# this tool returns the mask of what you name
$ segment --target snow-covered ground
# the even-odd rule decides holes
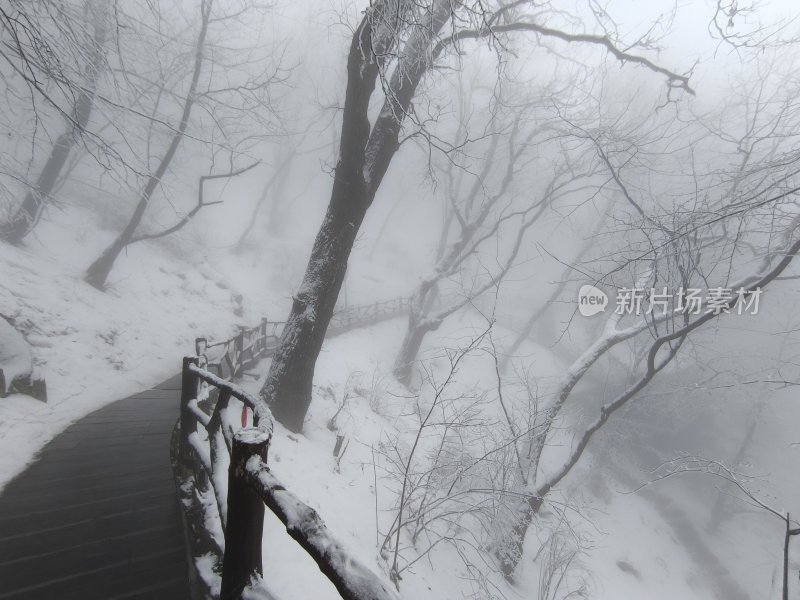
[[[48,400],[46,404],[16,393],[0,401],[0,487],[21,470],[47,441],[72,422],[103,405],[149,387],[179,371],[181,356],[193,353],[195,336],[220,339],[234,333],[236,324],[256,324],[267,309],[285,308],[266,291],[240,299],[236,284],[224,274],[241,272],[208,262],[208,256],[170,256],[163,246],[143,244],[132,246],[113,271],[108,290],[102,293],[82,281],[85,269],[102,247],[82,245],[79,224],[88,216],[76,210],[56,225],[43,222],[39,235],[46,245],[34,240],[21,249],[0,243],[0,313],[10,319],[31,345],[36,368],[48,383]]]
[[[704,513],[702,503],[690,493],[680,502],[672,502],[669,489],[631,493],[648,474],[634,471],[635,479],[625,471],[632,466],[622,459],[616,468],[588,467],[597,463],[593,454],[571,479],[564,494],[556,494],[552,500],[569,503],[569,524],[563,523],[555,513],[545,510],[539,525],[529,536],[516,585],[510,586],[494,575],[488,583],[479,581],[453,546],[443,544],[403,574],[400,587],[401,597],[447,599],[496,597],[557,599],[567,597],[606,600],[697,600],[759,597],[759,591],[767,594],[780,547],[757,536],[758,514],[743,537],[740,532],[736,540],[749,539],[748,557],[758,552],[764,564],[750,567],[742,578],[736,569],[713,570],[719,565],[709,563],[722,545],[705,541],[702,525],[696,530],[685,516],[693,511]],[[396,344],[402,337],[404,321],[397,320],[327,340],[317,368],[314,399],[302,437],[278,427],[270,452],[270,466],[281,481],[320,513],[334,533],[362,560],[384,574],[390,561],[380,557],[379,548],[395,513],[397,487],[377,449],[409,426],[408,400],[387,374]],[[285,532],[278,520],[268,515],[263,548],[265,577],[269,591],[279,598],[294,597],[328,599],[339,595]],[[572,557],[561,587],[547,589],[547,573],[559,560],[547,544],[554,535],[566,538],[564,559],[580,538],[580,550]],[[333,454],[337,434],[344,435],[350,444],[338,467]],[[405,560],[413,560],[426,547],[423,542],[414,547],[406,538],[402,553]],[[328,428],[346,389],[356,390],[336,419],[336,432]],[[467,381],[487,375],[475,364],[470,364]],[[252,377],[245,383],[255,392],[261,384]],[[731,590],[755,596],[724,595]],[[608,442],[601,442],[599,451],[608,450]]]
[[[77,211],[63,215],[58,225],[43,223],[40,238],[20,248],[0,244],[0,313],[11,319],[32,346],[35,365],[48,382],[48,404],[17,394],[0,401],[0,486],[20,471],[52,436],[94,409],[156,383],[177,372],[181,356],[192,351],[195,336],[228,337],[238,324],[254,324],[266,313],[274,318],[286,312],[291,289],[274,284],[297,275],[278,261],[244,260],[226,251],[210,251],[189,239],[190,251],[179,251],[174,244],[138,244],[121,258],[104,293],[83,283],[83,271],[101,247],[83,245],[82,222],[87,216]],[[595,458],[609,448],[608,441],[597,444],[554,499],[569,503],[569,525],[547,510],[528,539],[516,586],[507,585],[496,573],[484,578],[454,544],[442,543],[402,573],[401,597],[447,599],[498,596],[557,600],[568,593],[599,600],[703,600],[720,597],[720,589],[698,561],[702,550],[686,548],[693,531],[703,527],[679,516],[701,511],[701,497],[688,496],[680,503],[659,502],[646,494],[631,494],[630,462],[614,460],[618,470],[596,467]],[[279,426],[270,453],[270,466],[292,492],[318,510],[333,532],[363,561],[385,575],[392,555],[379,556],[384,535],[396,514],[397,477],[386,464],[389,441],[402,448],[416,419],[409,396],[392,380],[391,367],[406,325],[399,319],[327,340],[316,369],[315,394],[303,436],[290,434]],[[336,592],[273,517],[268,517],[264,541],[264,568],[269,589],[279,598],[337,598]],[[723,532],[751,550],[721,557],[731,563],[730,580],[755,597],[766,597],[778,545],[772,537],[760,537],[763,529],[749,522]],[[411,282],[398,277],[382,278],[388,269],[356,254],[348,278],[349,303],[373,302],[407,292]],[[479,359],[469,359],[455,385],[455,395],[491,386],[491,369]],[[479,329],[480,319],[470,324],[456,320],[430,337],[431,346],[459,347]],[[554,354],[532,344],[522,349],[544,380],[555,375],[562,363]],[[564,556],[571,557],[560,590],[547,590],[548,572],[564,563]],[[408,564],[425,549],[402,538],[401,564]],[[349,444],[338,465],[333,453],[337,433]],[[244,383],[255,391],[267,366],[262,364]],[[545,543],[555,536],[566,540],[561,558]],[[755,554],[764,556],[755,572],[741,569]],[[332,429],[328,425],[348,391],[349,396]],[[441,357],[429,363],[437,370],[445,363]],[[276,241],[276,252],[290,253]],[[498,340],[510,333],[497,329]]]

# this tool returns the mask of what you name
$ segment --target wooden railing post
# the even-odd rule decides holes
[[[188,438],[191,433],[195,431],[197,425],[195,416],[189,407],[189,402],[197,397],[199,385],[199,379],[195,373],[190,370],[189,365],[193,364],[198,365],[198,357],[184,357],[182,367],[182,377],[180,403],[180,460],[184,468],[191,469],[192,463]]]
[[[207,368],[207,355],[208,343],[207,338],[201,337],[195,338],[195,353],[199,360],[198,365],[202,368]]]
[[[262,353],[267,350],[267,332],[268,320],[266,316],[262,318],[261,323],[260,340],[261,338],[260,352]]]
[[[234,341],[234,351],[236,356],[232,373],[232,377],[239,376],[244,360],[243,354],[244,344],[244,338],[245,328],[240,326],[240,330]]]
[[[245,588],[253,577],[263,575],[262,560],[262,540],[265,505],[263,499],[247,484],[245,470],[247,461],[254,456],[259,456],[266,462],[270,437],[268,433],[256,428],[249,428],[238,431],[234,436],[230,462],[227,505],[227,525],[225,529],[225,549],[221,585],[220,600],[239,600]]]

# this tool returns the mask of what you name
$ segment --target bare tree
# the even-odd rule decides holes
[[[628,289],[647,289],[651,309],[655,305],[660,289],[682,290],[659,310],[645,312],[630,320],[634,313],[619,305],[597,337],[566,371],[547,402],[542,402],[536,425],[522,436],[520,480],[530,495],[511,524],[498,553],[504,573],[510,578],[521,556],[524,535],[547,494],[570,472],[580,459],[593,436],[617,410],[631,401],[677,356],[688,337],[708,323],[733,310],[758,296],[788,268],[800,248],[796,197],[798,192],[798,156],[793,151],[776,154],[778,149],[770,144],[757,162],[744,167],[737,155],[733,156],[735,167],[730,171],[711,171],[706,179],[694,169],[689,176],[704,183],[694,192],[704,199],[687,212],[653,216],[641,207],[649,206],[632,191],[612,154],[601,146],[597,147],[616,187],[632,207],[635,227],[643,241],[634,251],[635,259],[622,261],[628,267],[643,259],[647,266]],[[601,405],[599,416],[567,443],[571,452],[545,475],[540,472],[546,445],[561,440],[557,423],[564,423],[563,408],[579,383],[599,360],[624,341],[637,340],[638,346],[633,346],[632,365],[640,370],[619,392]],[[692,289],[709,289],[706,311],[688,311],[687,292]],[[683,198],[672,207],[676,211],[687,204]],[[791,142],[784,138],[781,143],[790,148]],[[616,268],[611,275],[618,276],[622,268]]]
[[[291,171],[292,163],[299,153],[295,147],[283,146],[280,153],[274,153],[277,158],[270,176],[263,186],[261,193],[254,207],[247,225],[240,235],[235,247],[236,252],[240,252],[244,249],[246,242],[256,223],[259,214],[265,204],[271,207],[268,227],[274,234],[278,229],[278,216],[281,197],[287,193],[287,185]]]
[[[463,196],[457,197],[461,184],[448,186],[448,215],[453,215],[454,225],[446,216],[440,238],[441,251],[431,272],[423,278],[411,298],[407,330],[395,363],[394,374],[406,386],[411,385],[412,367],[426,334],[437,329],[447,317],[475,301],[489,290],[496,289],[513,268],[529,230],[549,208],[560,199],[579,192],[592,175],[592,165],[569,153],[565,148],[556,148],[551,152],[557,157],[552,164],[537,166],[542,170],[550,171],[552,175],[543,182],[544,188],[532,194],[521,192],[520,174],[532,169],[530,154],[534,148],[539,155],[546,154],[548,142],[567,134],[556,131],[555,124],[542,118],[534,119],[534,127],[525,127],[526,113],[520,110],[514,118],[507,134],[505,154],[498,149],[501,132],[493,130],[486,161]],[[446,294],[440,292],[449,279],[472,279],[472,286]],[[496,255],[498,241],[510,239],[510,246],[505,257],[488,255],[485,248]],[[448,163],[449,179],[454,180],[465,176],[461,168],[455,177],[451,172],[458,167]],[[500,180],[492,187],[492,172],[500,169]],[[522,196],[522,203],[514,201],[515,196]],[[496,268],[490,268],[491,261],[497,263]]]
[[[136,207],[122,230],[113,241],[87,269],[85,280],[98,289],[103,288],[115,262],[124,248],[134,242],[162,235],[136,235],[153,197],[163,184],[172,163],[181,145],[189,141],[207,144],[212,167],[217,161],[216,155],[221,152],[227,155],[228,173],[210,174],[211,178],[230,176],[244,172],[235,163],[248,153],[248,148],[256,139],[251,132],[245,132],[241,124],[232,127],[246,115],[263,127],[268,127],[266,119],[259,120],[259,115],[270,110],[267,94],[269,86],[277,80],[278,71],[255,77],[246,74],[244,80],[237,80],[234,68],[222,60],[221,65],[228,67],[222,80],[214,76],[216,63],[222,58],[211,35],[214,28],[218,31],[243,18],[252,8],[246,0],[239,6],[216,6],[213,0],[202,0],[199,6],[199,23],[192,49],[188,84],[184,92],[180,95],[155,84],[152,91],[147,94],[151,97],[149,124],[166,132],[167,136],[154,170],[148,172],[143,186],[139,191]],[[191,126],[198,111],[208,117],[205,121],[209,130],[216,131],[225,142],[221,144],[212,141],[216,134],[204,133],[205,138],[198,138],[192,134]],[[159,147],[160,136],[148,133],[147,143],[149,156],[151,143]],[[175,124],[169,123],[169,111],[173,106],[179,113]],[[176,105],[171,105],[165,98],[174,98]],[[126,73],[130,80],[138,74]],[[155,13],[154,18],[160,19],[160,15]],[[167,68],[175,69],[174,63]]]
[[[348,258],[360,226],[400,145],[403,123],[416,127],[418,135],[424,135],[424,127],[414,119],[412,105],[422,81],[436,61],[457,59],[464,45],[472,40],[488,40],[493,48],[503,51],[510,33],[525,32],[532,34],[542,43],[548,40],[596,46],[619,60],[642,66],[665,77],[670,87],[690,91],[688,77],[670,71],[639,55],[611,34],[597,35],[573,32],[548,25],[548,12],[520,14],[521,1],[504,4],[493,10],[478,2],[454,4],[446,0],[434,0],[422,3],[399,0],[385,0],[374,3],[367,9],[353,36],[347,60],[347,88],[342,114],[342,136],[329,207],[314,244],[303,282],[296,293],[283,335],[261,394],[271,405],[276,418],[293,431],[300,431],[310,402],[314,368],[344,277]],[[382,94],[380,110],[370,124],[370,103],[378,93]]]
[[[0,237],[7,242],[19,243],[35,226],[45,205],[49,200],[73,148],[88,134],[87,129],[92,111],[98,78],[106,66],[104,55],[110,22],[107,3],[87,0],[78,14],[68,6],[47,1],[37,8],[16,1],[0,10],[0,24],[2,37],[6,39],[5,48],[0,50],[0,57],[10,66],[12,73],[22,79],[30,94],[29,99],[36,112],[36,98],[42,98],[66,120],[66,130],[55,138],[47,158],[21,204],[14,211],[9,221],[0,227]],[[48,82],[53,82],[64,101],[48,88]],[[37,111],[34,116],[37,125],[40,118]],[[82,26],[81,21],[86,22],[90,27]]]
[[[193,52],[193,67],[189,87],[185,96],[179,121],[166,150],[156,169],[147,181],[135,210],[127,224],[110,246],[91,264],[86,273],[86,281],[98,289],[102,289],[111,270],[121,251],[128,245],[140,223],[153,194],[159,185],[176,153],[188,126],[203,65],[205,46],[213,0],[203,0],[200,5],[201,23],[196,43]]]

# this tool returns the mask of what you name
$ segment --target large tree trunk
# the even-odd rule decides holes
[[[348,82],[343,119],[340,157],[336,170],[331,198],[325,218],[315,240],[301,288],[296,294],[266,381],[260,395],[270,404],[274,416],[290,430],[300,432],[309,406],[315,365],[344,277],[353,242],[374,195],[370,193],[364,176],[365,148],[370,136],[370,125],[367,115],[369,99],[373,91],[378,72],[375,62],[362,54],[362,41],[368,42],[363,47],[369,47],[371,32],[370,20],[367,15],[354,35],[348,59]]]
[[[524,547],[524,542],[529,528],[535,516],[541,507],[543,502],[539,497],[532,496],[527,499],[516,500],[510,510],[514,513],[509,516],[509,523],[505,526],[499,525],[497,529],[502,537],[496,543],[495,554],[501,571],[506,580],[513,581],[516,568],[522,558]]]
[[[135,210],[126,226],[112,243],[88,268],[85,278],[86,282],[99,289],[103,289],[116,260],[121,252],[130,242],[145,213],[154,192],[161,182],[185,134],[194,102],[194,98],[203,64],[203,51],[211,10],[212,0],[204,0],[201,5],[201,27],[194,53],[194,65],[191,83],[184,101],[181,118],[178,127],[174,130],[170,143],[155,172],[149,177]]]
[[[334,184],[334,196],[314,245],[306,274],[300,291],[295,295],[290,315],[285,326],[278,350],[273,358],[269,375],[261,393],[270,403],[274,417],[295,433],[300,431],[311,400],[311,389],[316,359],[320,351],[346,271],[348,258],[357,232],[366,211],[363,190],[352,189],[347,184]]]
[[[0,236],[6,241],[17,244],[32,231],[39,219],[42,210],[54,189],[64,166],[72,150],[88,123],[92,110],[97,80],[102,67],[102,51],[106,36],[105,1],[97,3],[91,0],[87,1],[87,12],[93,12],[94,30],[92,44],[87,53],[88,60],[84,69],[86,83],[81,87],[74,105],[67,130],[57,138],[32,190],[28,192],[9,223],[0,232]]]
[[[314,367],[342,285],[350,252],[364,217],[399,146],[398,139],[402,121],[431,58],[427,50],[450,15],[450,3],[437,1],[429,16],[429,27],[415,29],[398,54],[402,57],[387,85],[391,89],[372,129],[368,117],[369,104],[379,72],[378,61],[384,61],[399,40],[396,31],[402,24],[406,12],[416,8],[414,4],[399,0],[375,2],[367,11],[353,37],[348,56],[348,80],[343,113],[340,149],[329,208],[314,244],[302,285],[296,295],[275,356],[260,396],[269,403],[275,417],[289,429],[299,433],[310,404]]]

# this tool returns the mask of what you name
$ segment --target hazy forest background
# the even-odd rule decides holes
[[[19,392],[0,401],[0,485],[18,473],[53,435],[93,409],[174,373],[197,335],[219,340],[265,316],[285,322],[277,354],[246,381],[278,419],[273,467],[375,571],[386,575],[404,598],[800,598],[800,550],[792,540],[784,587],[784,536],[800,509],[797,465],[800,369],[800,273],[794,260],[800,245],[800,12],[791,2],[582,0],[566,1],[402,0],[295,2],[244,0],[4,0],[0,7],[0,313],[27,344],[28,358],[5,372],[7,382],[47,379],[47,404]],[[337,597],[310,565],[288,548],[265,544],[265,564],[289,555],[291,565],[265,583],[286,597]],[[336,309],[408,297],[407,315],[324,340]],[[579,289],[587,284],[608,294],[606,310],[589,317],[579,311]],[[640,306],[616,304],[623,291],[641,290]],[[698,310],[686,310],[690,289],[703,301]],[[338,435],[348,451],[330,456]]]

